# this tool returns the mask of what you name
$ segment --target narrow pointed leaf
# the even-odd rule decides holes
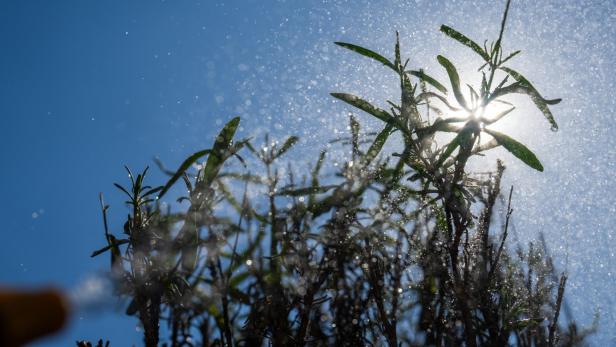
[[[469,90],[471,97],[472,105],[475,106],[477,101],[479,100],[479,96],[478,94],[470,84],[467,84],[467,86],[469,89]]]
[[[114,186],[123,192],[131,199],[133,199],[133,195],[127,191],[124,187],[117,183],[114,183]]]
[[[396,122],[394,118],[386,111],[381,109],[374,106],[368,102],[354,95],[345,93],[331,93],[332,96],[360,109],[385,122],[395,124]]]
[[[426,82],[434,87],[438,90],[445,94],[447,94],[447,89],[442,84],[432,77],[421,71],[419,71],[411,70],[406,72],[410,74],[417,77],[421,80]]]
[[[402,63],[401,60],[400,48],[399,35],[399,34],[400,33],[396,32],[396,36],[395,53],[395,58],[394,65],[396,68],[397,71]]]
[[[93,252],[90,257],[95,257],[107,251],[120,245],[126,244],[130,241],[126,239],[116,240],[118,239],[111,239],[114,241],[111,241],[109,245],[102,248]]]
[[[159,200],[163,196],[178,179],[184,174],[186,170],[200,158],[212,152],[208,149],[207,149],[195,153],[188,157],[180,166],[175,173],[169,180],[162,189],[158,196]]]
[[[503,64],[514,57],[520,53],[521,53],[521,50],[517,50],[519,51],[516,51],[512,53],[504,59],[501,62],[500,60],[500,64]]]
[[[473,134],[476,128],[471,124],[467,123],[467,124],[459,130],[456,136],[447,146],[443,152],[440,156],[438,161],[435,167],[440,167],[452,154],[454,150],[458,147],[460,147],[462,152],[465,148],[470,149],[473,143]]]
[[[370,164],[374,159],[379,154],[393,129],[393,125],[387,124],[383,130],[379,133],[372,144],[362,158],[361,161],[363,166]]]
[[[143,194],[142,195],[143,197],[148,196],[152,194],[156,193],[162,190],[164,188],[161,186],[157,186],[159,187],[152,188],[147,191]]]
[[[421,126],[421,117],[417,111],[416,104],[417,102],[414,97],[415,90],[416,86],[413,86],[408,75],[406,74],[401,74],[401,89],[402,87],[401,100],[400,115],[402,119],[407,120],[411,131],[417,127]]]
[[[515,107],[511,107],[499,113],[493,117],[484,120],[485,124],[491,124],[499,120],[511,112],[515,109]]]
[[[452,117],[444,119],[440,118],[437,118],[432,125],[417,130],[417,134],[420,139],[424,138],[433,134],[438,131],[443,132],[459,132],[462,128],[462,126],[450,124],[453,123],[466,121],[469,120],[465,117]]]
[[[497,142],[519,159],[521,160],[529,166],[541,172],[543,172],[544,169],[541,163],[532,151],[531,151],[524,145],[510,137],[504,134],[486,128],[484,131],[491,135]]]
[[[239,125],[240,121],[240,117],[235,117],[225,125],[217,137],[210,154],[208,157],[205,167],[203,170],[203,181],[207,185],[211,184],[211,183],[217,175],[220,168],[229,155],[228,152],[232,144],[235,133]]]
[[[359,123],[353,115],[350,116],[351,139],[351,140],[353,155],[354,158],[359,152],[359,137],[360,127]]]
[[[427,100],[430,98],[437,98],[451,110],[454,111],[460,111],[460,109],[451,105],[447,100],[446,98],[438,94],[431,92],[426,92],[419,94],[416,98],[417,102],[424,101],[422,100]]]
[[[278,152],[277,152],[275,157],[277,158],[281,156],[286,152],[293,146],[298,142],[299,138],[295,136],[290,136],[284,143]]]
[[[303,188],[289,189],[284,189],[276,193],[276,195],[283,196],[303,196],[307,195],[323,193],[328,191],[337,187],[336,185],[326,185],[328,186],[307,187]]]
[[[377,61],[397,72],[395,65],[388,60],[388,59],[373,51],[360,46],[348,43],[342,42],[335,42],[335,44],[348,49],[356,52],[364,56],[368,57]]]
[[[458,102],[463,108],[468,109],[466,101],[461,91],[460,85],[460,81],[458,73],[454,65],[446,58],[440,55],[437,58],[437,59],[441,65],[445,68],[449,76],[449,77],[455,97]]]
[[[532,100],[538,108],[544,115],[551,125],[551,129],[554,131],[558,130],[558,126],[550,110],[549,109],[548,105],[558,104],[562,99],[554,99],[550,100],[543,98],[540,94],[534,87],[525,77],[514,70],[506,67],[502,67],[500,68],[510,75],[527,91],[526,93],[530,96]]]
[[[443,152],[440,156],[438,161],[436,164],[436,168],[440,167],[447,158],[449,158],[456,148],[460,145],[460,141],[462,133],[462,131],[460,131],[456,136],[447,146]]]
[[[463,34],[448,26],[442,25],[440,29],[443,33],[464,45],[470,48],[482,57],[485,61],[489,61],[490,59],[489,55],[475,42]]]

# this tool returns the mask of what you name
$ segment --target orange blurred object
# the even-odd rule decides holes
[[[58,291],[51,289],[39,291],[28,291],[0,288],[0,346],[7,347],[19,347],[39,338],[45,336],[52,334],[60,329],[65,325],[68,314],[68,308],[65,300],[62,295]]]

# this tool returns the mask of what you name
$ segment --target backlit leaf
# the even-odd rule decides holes
[[[529,166],[541,172],[544,170],[544,169],[541,163],[532,151],[531,151],[524,145],[510,137],[504,134],[486,128],[484,131],[491,135],[496,141],[515,156],[521,160]]]
[[[475,42],[463,34],[448,26],[442,25],[439,29],[448,36],[452,38],[466,46],[470,48],[482,57],[485,61],[489,61],[490,59],[489,55],[484,51],[484,49]]]
[[[379,133],[372,144],[368,150],[361,159],[362,165],[367,165],[371,163],[376,157],[380,152],[385,143],[394,127],[390,124],[387,124],[383,130]]]
[[[454,65],[446,58],[438,54],[437,59],[441,65],[445,68],[449,76],[449,77],[455,97],[458,102],[463,108],[468,109],[466,101],[461,91],[460,86],[460,81],[458,73]]]
[[[182,163],[173,176],[169,180],[162,189],[158,196],[159,200],[170,188],[185,172],[188,168],[200,158],[210,153],[212,150],[207,149],[195,153],[190,156]]]
[[[551,129],[554,131],[558,130],[558,126],[550,110],[549,109],[548,105],[558,104],[562,99],[554,99],[550,100],[543,98],[540,94],[534,87],[525,77],[514,70],[506,67],[501,67],[501,69],[505,71],[520,83],[520,86],[527,90],[527,93],[535,104],[544,115],[551,125]]]
[[[298,142],[299,138],[295,136],[290,136],[284,143],[278,152],[276,153],[275,158],[277,158],[281,156],[286,152],[293,146]]]
[[[342,42],[335,42],[335,44],[348,49],[375,60],[389,67],[393,70],[397,72],[395,65],[388,60],[388,59],[373,51],[360,46],[348,43]]]
[[[203,170],[203,181],[207,185],[211,184],[214,179],[217,175],[222,165],[231,153],[227,153],[231,147],[235,133],[240,122],[240,117],[235,117],[225,125],[217,137],[210,154],[207,159],[205,167]]]
[[[354,95],[345,93],[331,93],[332,96],[345,102],[362,110],[383,121],[387,123],[394,124],[400,129],[404,129],[389,113],[381,109],[374,106],[368,102]]]
[[[405,71],[408,73],[414,76],[415,76],[436,88],[438,90],[445,94],[447,94],[447,90],[442,84],[432,77],[420,70],[420,71],[411,70],[409,71]]]

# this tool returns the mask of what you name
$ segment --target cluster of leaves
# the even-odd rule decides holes
[[[136,314],[144,328],[145,346],[158,346],[160,320],[168,323],[169,336],[164,338],[171,346],[406,345],[499,345],[542,346],[571,345],[582,341],[585,335],[571,322],[567,330],[558,324],[567,276],[557,276],[548,256],[532,248],[511,255],[506,246],[511,210],[511,192],[501,228],[492,226],[504,167],[499,162],[495,172],[471,175],[466,169],[468,159],[500,145],[532,168],[542,171],[543,167],[533,152],[517,141],[487,127],[513,111],[513,105],[501,99],[512,93],[526,93],[553,126],[558,127],[548,107],[559,100],[545,100],[524,76],[503,65],[520,51],[503,58],[502,39],[508,8],[508,2],[498,40],[483,47],[448,26],[440,28],[446,35],[469,47],[484,59],[479,92],[467,84],[470,97],[464,94],[456,67],[442,55],[437,58],[448,74],[455,101],[447,99],[448,88],[421,70],[409,70],[401,60],[400,43],[396,41],[394,62],[361,46],[340,42],[336,43],[386,65],[400,77],[400,103],[390,102],[390,111],[383,110],[356,96],[344,93],[332,93],[335,97],[383,121],[383,129],[375,134],[363,133],[355,116],[350,117],[350,135],[340,142],[349,147],[349,159],[327,172],[327,153],[323,151],[309,173],[296,177],[292,169],[282,176],[277,163],[299,139],[292,137],[281,143],[266,138],[261,148],[249,139],[234,141],[240,118],[232,119],[221,131],[211,149],[199,151],[186,159],[163,186],[152,188],[144,185],[145,170],[135,178],[129,170],[131,189],[117,186],[129,196],[131,211],[124,226],[125,239],[117,239],[108,231],[106,204],[103,208],[107,246],[92,255],[109,251],[118,295],[130,298],[127,314]],[[162,208],[161,199],[181,179],[189,194],[178,199],[185,213]],[[383,148],[393,135],[403,139],[400,151],[388,156]],[[511,106],[496,116],[482,114],[488,105],[499,102]],[[435,134],[442,132],[456,133],[450,142],[439,147]],[[493,139],[482,144],[479,136],[485,132]],[[497,72],[506,76],[494,87]],[[440,116],[431,122],[430,110]],[[229,162],[235,156],[241,165]]]

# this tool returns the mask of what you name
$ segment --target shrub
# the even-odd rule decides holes
[[[557,275],[549,257],[532,245],[514,255],[505,247],[512,210],[511,205],[513,188],[509,191],[503,228],[491,226],[498,199],[502,198],[500,183],[505,168],[499,160],[494,171],[475,175],[466,169],[468,159],[500,145],[533,169],[543,171],[542,163],[526,146],[506,135],[492,130],[490,126],[512,112],[514,105],[502,99],[514,93],[527,94],[556,131],[557,124],[548,106],[561,101],[545,99],[524,76],[505,65],[521,51],[505,54],[502,41],[509,5],[508,0],[497,40],[482,46],[447,25],[440,28],[443,33],[471,49],[483,59],[478,91],[469,84],[467,94],[454,64],[442,55],[436,57],[449,76],[449,89],[421,69],[412,70],[402,58],[397,40],[394,61],[361,46],[340,42],[335,43],[387,66],[399,77],[401,94],[399,103],[389,102],[391,110],[382,110],[359,97],[342,92],[331,95],[383,122],[379,133],[364,133],[354,115],[350,117],[350,135],[335,141],[350,151],[348,160],[323,172],[328,153],[322,151],[311,172],[280,174],[279,162],[299,140],[293,136],[280,143],[266,137],[259,147],[252,139],[233,140],[240,121],[237,117],[224,126],[212,147],[189,156],[161,187],[150,187],[145,184],[147,169],[136,176],[129,169],[130,188],[115,185],[127,195],[130,212],[124,226],[124,238],[116,238],[108,229],[107,209],[101,198],[107,246],[92,255],[109,252],[118,296],[130,298],[127,314],[137,316],[143,326],[145,346],[158,346],[160,320],[169,323],[169,335],[162,339],[172,346],[338,345],[343,346],[376,345],[501,345],[540,346],[571,345],[582,341],[587,332],[578,332],[574,323],[564,330],[558,323],[567,277]],[[160,201],[177,182],[182,180],[189,195],[178,198],[181,213],[164,208]],[[401,148],[385,147],[392,137],[400,138]],[[453,133],[452,139],[442,144],[442,133]],[[498,113],[493,105],[506,105]],[[241,165],[229,163],[236,157]]]

